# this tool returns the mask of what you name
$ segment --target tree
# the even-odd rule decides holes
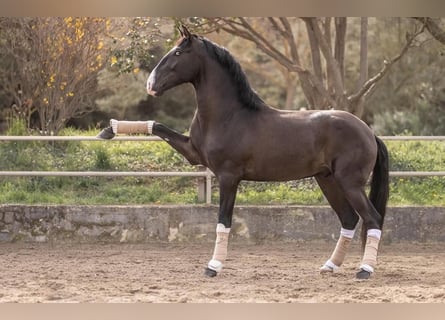
[[[6,59],[11,63],[2,66],[2,75],[0,91],[6,92],[14,102],[19,109],[26,108],[21,114],[26,114],[28,126],[30,114],[35,110],[38,114],[40,130],[44,134],[56,134],[69,119],[80,116],[94,109],[94,100],[97,93],[97,73],[103,69],[107,58],[104,46],[104,37],[109,26],[109,20],[102,18],[67,18],[1,18],[0,27],[2,31],[2,59]],[[29,104],[24,104],[25,99]]]
[[[134,120],[143,119],[155,119],[173,127],[177,130],[184,131],[188,129],[195,108],[193,91],[187,86],[182,86],[172,89],[168,95],[155,98],[147,95],[145,87],[148,75],[162,56],[174,45],[175,33],[174,22],[169,18],[136,17],[138,18],[111,18],[112,29],[110,33],[110,64],[99,75],[99,88],[103,89],[104,95],[95,101],[99,109],[108,113],[113,117],[120,119]]]
[[[154,57],[162,51],[159,47],[159,42],[161,35],[158,22],[162,19],[158,18],[136,17],[138,18],[112,18],[108,44],[110,53],[110,60],[105,69],[98,74],[99,88],[103,90],[104,94],[96,100],[97,105],[100,110],[108,113],[114,117],[121,119],[125,116],[127,109],[138,105],[140,101],[144,100],[147,96],[145,85],[149,70],[153,67]]]
[[[363,116],[365,100],[375,89],[378,82],[386,75],[393,65],[403,57],[424,29],[424,23],[413,23],[412,28],[407,34],[406,41],[393,58],[382,61],[380,69],[373,76],[368,76],[368,18],[361,18],[360,25],[360,57],[358,75],[354,81],[345,78],[346,62],[346,34],[349,18],[288,18],[284,17],[254,18],[247,18],[241,17],[230,18],[191,19],[198,29],[207,32],[217,31],[221,30],[245,39],[256,44],[256,46],[270,57],[286,68],[287,72],[296,74],[307,102],[308,108],[313,109],[324,109],[328,108],[343,109],[354,113],[359,116]],[[301,23],[303,23],[306,31],[306,41],[302,43],[309,43],[309,48],[305,51],[297,40],[301,31]]]

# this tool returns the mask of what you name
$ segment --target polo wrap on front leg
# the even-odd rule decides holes
[[[375,229],[369,229],[367,233],[367,240],[364,253],[362,262],[360,268],[371,273],[374,272],[374,269],[377,263],[377,256],[379,243],[381,236],[381,230]]]
[[[110,120],[110,125],[112,129],[114,134],[152,134],[153,128],[155,121],[120,121],[113,119]]]
[[[217,272],[221,271],[227,256],[227,251],[230,228],[226,228],[223,224],[219,223],[218,222],[216,230],[216,238],[214,252],[212,258],[208,264],[208,268],[213,270]]]
[[[331,256],[321,268],[320,272],[324,273],[325,272],[333,272],[339,268],[342,264],[349,249],[352,239],[354,236],[355,230],[350,230],[341,228],[340,236],[338,240],[335,248]]]

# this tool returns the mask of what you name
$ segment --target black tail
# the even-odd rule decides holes
[[[377,147],[378,145],[378,150],[376,162],[373,171],[371,183],[371,188],[369,198],[371,202],[381,217],[380,227],[382,230],[385,215],[386,211],[386,207],[389,195],[389,158],[388,151],[385,145],[382,140],[376,137]],[[362,232],[361,234],[362,242],[363,247],[366,243],[367,232],[365,228],[362,227]]]

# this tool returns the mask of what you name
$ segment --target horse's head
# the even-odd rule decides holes
[[[199,68],[199,60],[196,48],[199,42],[199,38],[191,34],[184,25],[180,29],[181,37],[176,44],[160,61],[152,71],[147,81],[147,93],[153,96],[160,96],[167,90],[183,83],[192,81],[197,75]]]

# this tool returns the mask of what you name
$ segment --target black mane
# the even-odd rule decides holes
[[[254,110],[258,110],[264,103],[264,102],[251,87],[245,74],[240,65],[227,49],[216,44],[205,38],[201,38],[207,51],[211,57],[217,61],[224,69],[226,69],[229,75],[233,80],[235,85],[238,90],[238,96],[241,102],[246,108]]]

